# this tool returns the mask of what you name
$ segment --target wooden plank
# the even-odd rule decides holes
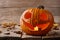
[[[11,14],[14,15],[21,15],[24,11],[25,10],[29,8],[0,8],[0,13],[2,17],[2,15],[6,15],[6,16]],[[54,16],[60,16],[60,8],[55,8],[51,7],[53,8],[47,7],[45,7],[45,9],[50,11]]]
[[[39,2],[36,0],[29,0],[31,1],[27,0],[0,0],[0,7],[27,7],[36,6]]]
[[[42,5],[49,7],[60,7],[60,0],[41,0],[40,3]]]
[[[3,21],[9,20],[10,21],[14,21],[18,23],[19,23],[20,17],[24,11],[25,10],[28,8],[0,8],[0,23]],[[55,16],[60,16],[60,8],[46,8],[46,10],[50,10],[48,11],[53,12],[51,13]],[[57,20],[59,19],[55,19]],[[58,21],[58,22],[59,22],[60,21]]]
[[[0,0],[0,7],[37,7],[39,5],[43,5],[49,7],[60,7],[60,0]]]
[[[21,13],[23,10],[22,8],[22,10],[18,8],[0,8],[0,23],[6,21],[14,21],[19,23]]]
[[[60,16],[60,7],[45,7],[45,9],[50,11],[54,16]]]

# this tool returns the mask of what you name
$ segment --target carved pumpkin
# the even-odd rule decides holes
[[[49,11],[42,8],[38,9],[40,8],[30,8],[32,9],[28,9],[22,13],[24,14],[21,15],[20,22],[20,23],[22,30],[23,31],[27,34],[32,35],[46,35],[51,29],[53,25],[54,21],[53,15],[49,12]]]

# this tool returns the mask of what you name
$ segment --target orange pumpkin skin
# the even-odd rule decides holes
[[[52,13],[50,13],[48,10],[40,9],[39,8],[32,8],[25,11],[24,12],[22,15],[20,19],[20,24],[23,32],[24,31],[26,34],[29,34],[29,35],[46,35],[51,29],[53,27],[54,19]],[[38,31],[34,31],[34,29],[33,29],[35,26],[37,26],[37,24],[39,24],[39,26],[38,26],[39,30]],[[33,25],[32,27],[31,25]],[[34,21],[37,20],[37,21]],[[24,21],[26,21],[24,22]],[[31,14],[30,14],[31,13]],[[25,15],[26,14],[26,15]],[[41,14],[41,15],[40,14]],[[46,16],[45,16],[46,15]],[[25,22],[26,22],[26,23]],[[48,24],[49,23],[49,24]],[[31,25],[30,24],[31,24]],[[30,25],[30,26],[29,25]],[[45,25],[45,26],[44,26]]]

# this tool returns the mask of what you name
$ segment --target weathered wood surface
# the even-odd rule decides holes
[[[32,7],[37,6],[41,4],[42,5],[44,5],[48,7],[60,7],[60,0],[0,0],[0,7]]]
[[[40,5],[44,5],[46,7],[44,8],[50,11],[51,11],[54,16],[60,16],[60,0],[0,0],[0,23],[3,21],[7,20],[11,21],[11,20],[16,22],[19,23],[19,21],[20,17],[24,10],[28,9],[26,8],[36,7]]]

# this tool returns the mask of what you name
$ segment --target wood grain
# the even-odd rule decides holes
[[[45,7],[45,9],[50,10],[48,11],[53,12],[51,13],[55,16],[60,16],[60,0],[0,0],[0,24],[1,22],[1,21],[8,20],[12,20],[18,23],[19,23],[20,16],[21,16],[24,11],[25,10],[29,8],[38,7],[40,5],[44,5]]]

